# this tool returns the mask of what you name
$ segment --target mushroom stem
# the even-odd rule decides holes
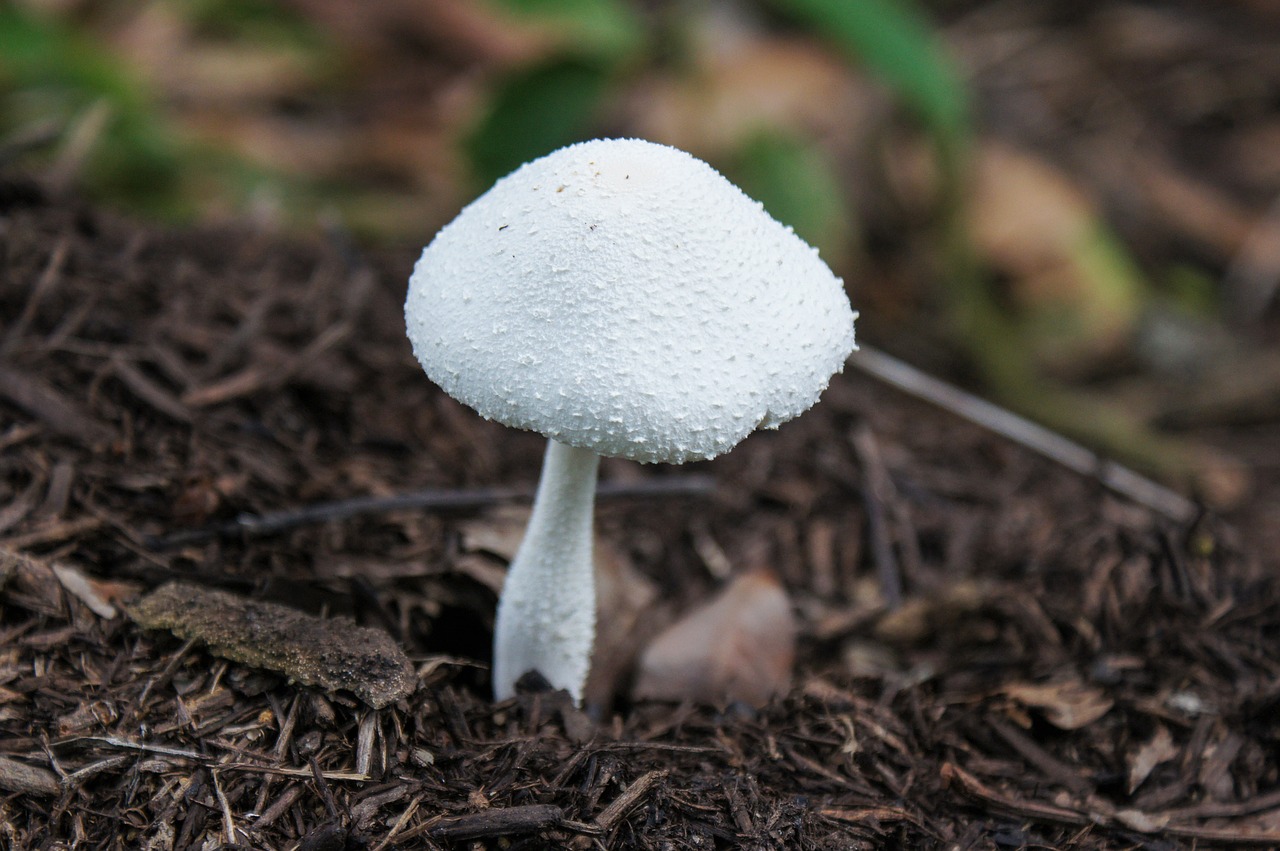
[[[498,607],[495,634],[493,677],[495,697],[500,700],[515,695],[515,682],[529,670],[537,670],[553,687],[566,689],[576,702],[581,700],[595,634],[595,593],[592,561],[594,497],[600,456],[596,453],[549,440],[542,472],[525,538],[510,565]]]

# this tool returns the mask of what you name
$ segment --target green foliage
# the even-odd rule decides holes
[[[155,212],[164,212],[173,202],[179,174],[179,154],[175,142],[159,122],[139,84],[129,76],[119,62],[85,38],[67,28],[48,23],[11,6],[0,7],[0,129],[7,133],[24,127],[52,121],[67,127],[96,104],[103,103],[110,109],[102,139],[94,146],[84,179],[97,192],[125,200]]]
[[[633,54],[643,46],[643,27],[632,7],[621,0],[489,0],[492,4],[521,21],[554,33],[565,51],[580,58],[591,58],[608,65]]]
[[[590,135],[591,126],[618,75],[618,69],[644,48],[644,30],[633,9],[621,0],[489,0],[495,6],[528,27],[545,30],[558,44],[552,58],[512,72],[497,85],[485,116],[466,138],[465,146],[476,182],[483,188],[521,164]]]
[[[269,0],[185,0],[184,14],[189,22],[200,30],[231,41],[294,47],[309,50],[333,50],[303,16],[287,5]]]
[[[1163,281],[1167,301],[1184,315],[1205,319],[1214,319],[1219,317],[1222,312],[1221,296],[1222,292],[1217,278],[1200,267],[1188,264],[1177,264],[1168,269],[1163,277]]]
[[[911,0],[768,0],[772,6],[806,24],[884,80],[901,100],[913,109],[931,133],[941,154],[943,168],[954,178],[970,136],[968,99],[962,79],[944,53],[928,22]]]
[[[757,134],[747,142],[727,169],[730,177],[749,195],[762,203],[773,217],[792,226],[798,235],[819,249],[828,262],[841,265],[849,250],[849,239],[854,230],[851,211],[839,177],[824,151],[812,142],[781,130],[766,130]]]
[[[598,66],[573,60],[565,60],[526,69],[509,77],[494,94],[487,115],[465,141],[476,180],[485,187],[522,164],[579,139],[588,129],[607,90],[608,74]]]

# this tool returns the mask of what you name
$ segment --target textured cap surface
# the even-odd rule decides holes
[[[492,419],[605,455],[671,463],[710,458],[727,451],[757,427],[774,427],[811,407],[854,347],[853,314],[843,288],[815,251],[705,163],[677,149],[637,140],[600,140],[567,147],[517,169],[462,211],[425,249],[411,277],[406,307],[407,333],[428,376],[454,397]]]

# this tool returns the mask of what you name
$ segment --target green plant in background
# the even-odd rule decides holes
[[[765,128],[748,138],[725,168],[725,173],[749,195],[762,202],[773,217],[792,226],[798,235],[814,246],[835,266],[848,266],[855,229],[853,212],[839,176],[825,151],[811,141],[780,128]]]
[[[0,129],[6,136],[37,125],[71,126],[94,110],[105,111],[100,140],[90,149],[85,178],[96,192],[125,201],[155,214],[171,213],[180,174],[180,153],[172,135],[158,118],[143,89],[121,63],[82,34],[11,6],[0,7]]]
[[[193,217],[204,203],[216,198],[242,205],[265,187],[274,187],[273,195],[301,206],[321,204],[326,190],[308,176],[283,174],[223,147],[185,137],[126,57],[117,55],[66,21],[11,5],[0,6],[0,137],[21,141],[36,134],[54,139],[43,155],[44,162],[73,169],[77,185],[90,195],[120,203],[154,217],[173,220]],[[181,7],[186,24],[224,40],[317,55],[328,48],[302,21],[272,4],[251,0],[201,0]]]
[[[492,0],[493,5],[524,25],[550,34],[559,46],[552,56],[525,68],[516,69],[497,84],[484,117],[463,142],[480,190],[520,165],[570,143],[590,137],[593,126],[611,91],[624,80],[626,67],[645,51],[645,29],[632,8],[619,0]]]
[[[947,57],[929,22],[911,0],[767,0],[773,8],[803,23],[845,52],[848,57],[878,76],[913,114],[927,132],[935,150],[941,203],[938,244],[946,269],[942,292],[954,340],[967,351],[996,397],[1032,417],[1152,471],[1180,478],[1193,473],[1196,462],[1188,447],[1158,435],[1136,415],[1117,404],[1046,378],[1033,352],[1074,345],[1119,320],[1134,323],[1149,293],[1137,264],[1126,247],[1102,220],[1084,221],[1066,261],[1076,269],[1085,291],[1082,303],[1060,309],[1053,305],[1022,315],[1006,309],[989,273],[979,263],[968,227],[967,206],[973,137],[967,90],[958,71]]]
[[[609,72],[607,67],[575,59],[553,61],[520,71],[501,83],[493,93],[486,116],[465,142],[474,177],[480,187],[487,186],[524,163],[588,135],[595,116],[608,90]]]
[[[333,57],[334,47],[289,5],[269,0],[183,0],[182,10],[188,22],[195,27],[225,41],[252,44],[274,48],[289,48],[316,56]]]
[[[939,156],[939,168],[949,203],[956,203],[963,183],[963,173],[972,135],[967,89],[958,71],[948,59],[935,32],[913,0],[768,0],[769,6],[803,24],[841,49],[849,58],[879,77],[914,114],[929,134]]]
[[[1047,302],[1032,310],[1012,310],[987,262],[975,250],[968,203],[976,149],[966,84],[916,0],[757,0],[757,7],[809,32],[878,79],[925,133],[933,149],[938,203],[933,233],[925,235],[940,260],[943,320],[1001,402],[1101,447],[1162,470],[1184,455],[1178,447],[1156,442],[1144,424],[1121,410],[1045,377],[1043,363],[1027,354],[1089,332],[1089,311]],[[312,223],[316,209],[336,205],[354,228],[384,237],[422,215],[418,197],[434,176],[423,170],[421,184],[410,188],[360,184],[360,178],[320,176],[293,169],[288,154],[256,160],[249,151],[186,138],[127,62],[64,21],[5,4],[0,7],[0,137],[14,138],[35,127],[60,127],[62,159],[80,163],[77,179],[90,192],[166,218],[185,217],[215,198],[222,209],[243,208],[249,199],[266,198],[288,217]],[[523,163],[576,140],[628,131],[616,108],[643,81],[662,74],[669,80],[696,78],[691,43],[680,41],[698,10],[678,5],[659,12],[634,0],[484,0],[495,13],[535,36],[529,62],[498,72],[487,87],[482,115],[458,136],[476,192]],[[846,272],[856,254],[857,220],[850,193],[827,147],[798,128],[748,119],[719,139],[710,160]],[[162,7],[214,42],[294,57],[307,93],[322,93],[339,79],[345,56],[301,15],[264,0],[194,0]],[[1136,314],[1151,295],[1130,253],[1097,215],[1082,226],[1066,260],[1098,312]],[[282,117],[266,103],[257,117],[273,121]]]

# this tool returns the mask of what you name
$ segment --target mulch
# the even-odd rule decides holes
[[[395,510],[256,534],[173,537],[316,502],[433,488],[447,494],[534,484],[543,441],[481,420],[425,380],[403,336],[401,304],[412,253],[365,256],[338,232],[312,242],[244,229],[160,230],[47,195],[38,185],[13,177],[0,184],[0,821],[0,846],[18,849],[765,848],[1177,848],[1280,844],[1280,597],[1271,566],[1251,557],[1232,528],[1209,515],[1181,526],[1108,494],[1100,485],[849,370],[810,412],[777,432],[754,435],[726,457],[688,469],[605,461],[603,481],[630,484],[712,475],[713,491],[602,501],[600,534],[679,609],[717,588],[716,552],[736,571],[771,567],[789,591],[801,624],[800,661],[789,694],[761,709],[613,700],[576,708],[561,694],[531,691],[497,704],[488,696],[486,663],[495,594],[461,530],[493,514],[482,500],[442,510]],[[416,665],[416,691],[383,709],[223,659],[163,631],[144,631],[119,611],[134,596],[175,579],[344,617],[390,632]],[[887,606],[878,572],[892,568],[904,587],[902,606]]]

